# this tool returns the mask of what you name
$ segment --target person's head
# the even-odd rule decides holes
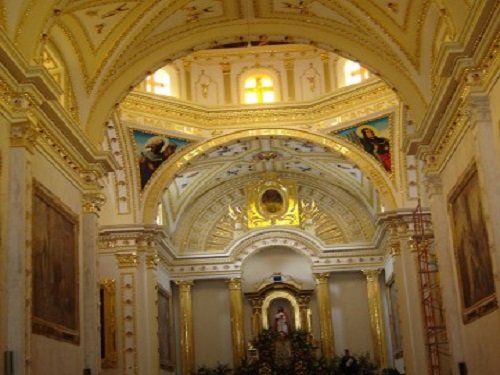
[[[345,351],[344,351],[346,356],[349,356],[350,354],[349,349],[345,349]]]
[[[375,134],[373,130],[367,127],[361,130],[362,135],[363,133],[364,138],[375,138]]]
[[[147,149],[154,153],[160,153],[162,149],[165,145],[165,141],[163,137],[158,136],[154,136],[147,140],[147,141],[144,146]]]
[[[283,310],[284,312],[283,307],[278,307],[278,312],[283,312]]]

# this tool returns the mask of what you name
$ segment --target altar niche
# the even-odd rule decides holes
[[[264,330],[270,330],[275,331],[284,337],[294,331],[300,330],[311,332],[311,314],[309,304],[313,290],[305,289],[301,289],[301,285],[290,278],[289,282],[284,282],[282,278],[271,277],[268,282],[261,283],[256,292],[245,293],[245,296],[249,301],[252,307],[252,336],[256,337]]]

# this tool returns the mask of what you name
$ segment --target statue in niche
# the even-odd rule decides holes
[[[289,333],[289,320],[287,314],[284,312],[283,307],[279,307],[277,312],[274,317],[274,328],[278,333],[286,335]]]

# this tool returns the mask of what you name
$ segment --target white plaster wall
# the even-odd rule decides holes
[[[303,284],[303,289],[313,289],[315,284],[311,268],[311,264],[309,259],[289,248],[277,247],[270,247],[261,250],[247,258],[242,266],[243,292],[256,292],[255,285],[268,278],[275,273],[279,273],[293,277],[297,281]]]
[[[52,375],[56,371],[61,374],[80,374],[83,370],[83,319],[82,286],[83,282],[82,277],[82,264],[81,215],[81,195],[79,191],[49,160],[39,153],[37,151],[33,159],[32,169],[34,178],[55,195],[75,214],[79,217],[79,228],[80,232],[79,241],[79,278],[80,292],[79,297],[80,319],[80,345],[75,345],[38,335],[32,334],[32,356],[31,361],[33,365],[33,374],[40,375]]]
[[[229,364],[232,368],[232,348],[230,318],[229,288],[224,280],[201,280],[196,281],[192,289],[193,311],[193,324],[195,348],[195,361],[196,367],[204,365],[212,367],[218,364],[216,363]]]
[[[366,282],[366,278],[363,273],[359,272],[334,272],[330,277],[329,283],[331,299],[331,306],[333,325],[336,353],[341,355],[345,349],[349,349],[351,353],[358,354],[369,353],[373,360],[373,351],[369,312]]]
[[[463,349],[463,358],[471,375],[493,374],[500,374],[500,353],[499,348],[500,326],[500,313],[498,309],[493,312],[467,324],[463,324],[461,317],[457,317],[461,331],[459,336]],[[443,198],[447,200],[454,187],[474,160],[478,160],[478,150],[473,129],[469,129],[465,134],[455,150],[441,175]],[[484,174],[488,174],[489,166],[478,163],[479,174],[482,193],[482,197],[485,219],[489,228],[490,242],[494,238],[494,234],[498,232],[498,228],[491,228],[492,220],[499,214],[494,208],[500,202],[486,202],[484,193],[485,187]],[[455,258],[451,247],[447,251],[448,259],[437,259],[450,262],[453,268],[453,277],[442,280],[443,288],[452,288],[456,295],[457,306],[455,306],[456,311],[461,311],[461,301]],[[450,245],[453,241],[449,218],[447,222],[434,223],[437,230],[447,230]],[[491,243],[492,259],[494,267],[498,270],[500,265],[496,255],[500,250],[500,244]],[[499,116],[497,107],[492,115]],[[497,272],[497,299],[499,295]],[[459,365],[455,363],[451,366],[455,368]],[[494,95],[498,95],[498,88]],[[493,149],[487,152],[494,152]]]
[[[0,202],[3,202],[0,205],[0,301],[6,301],[6,278],[5,280],[7,263],[5,257],[6,235],[6,224],[8,219],[6,205],[4,202],[8,202],[8,196],[7,185],[8,181],[7,176],[9,172],[8,168],[9,160],[8,156],[9,144],[9,127],[7,122],[0,116]],[[6,339],[6,312],[7,307],[5,303],[0,303],[0,353],[3,353],[6,349],[5,343]]]

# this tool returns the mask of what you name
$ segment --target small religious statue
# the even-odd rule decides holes
[[[274,317],[274,327],[277,332],[286,335],[289,333],[289,323],[288,318],[282,307],[279,307],[277,312]]]

